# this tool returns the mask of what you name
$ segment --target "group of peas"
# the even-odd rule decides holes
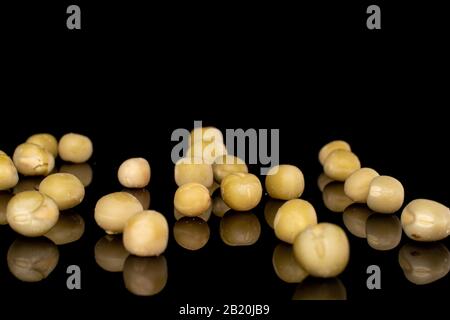
[[[37,190],[16,191],[13,197],[9,199],[6,208],[6,223],[19,234],[29,237],[37,237],[45,235],[55,226],[58,221],[61,211],[75,207],[82,202],[85,194],[85,184],[76,175],[69,173],[52,173],[55,168],[55,158],[59,155],[62,160],[77,164],[87,162],[93,153],[92,141],[88,137],[78,134],[70,133],[63,136],[58,143],[56,138],[49,134],[37,134],[30,137],[15,149],[12,159],[4,152],[0,152],[0,190],[7,190],[18,186],[19,180],[19,173],[25,176],[46,176],[40,183]]]
[[[85,162],[91,157],[93,148],[90,139],[78,134],[67,134],[58,141],[50,134],[37,134],[16,148],[12,159],[0,151],[0,190],[12,188],[18,183],[18,173],[25,175],[49,175],[39,184],[39,191],[27,191],[16,194],[8,203],[6,213],[7,222],[15,231],[23,235],[33,237],[44,235],[56,224],[60,210],[67,210],[81,203],[84,197],[84,186],[76,176],[66,173],[51,174],[57,154],[64,160],[75,163]],[[263,188],[259,178],[248,172],[248,168],[244,161],[227,153],[221,132],[213,127],[195,128],[191,133],[187,155],[175,164],[174,175],[178,188],[174,196],[175,215],[190,217],[200,216],[210,209],[224,213],[230,209],[240,212],[248,212],[259,204],[263,195]],[[302,274],[325,278],[335,277],[343,271],[348,263],[350,251],[348,239],[342,228],[334,224],[318,221],[314,206],[306,200],[300,199],[305,187],[303,172],[296,166],[283,164],[271,168],[265,179],[265,189],[271,198],[285,201],[276,211],[273,224],[276,237],[292,246],[295,260],[304,271]],[[350,202],[363,203],[376,213],[391,214],[401,209],[404,201],[404,190],[402,184],[393,177],[381,176],[372,168],[362,168],[359,159],[351,150],[349,144],[343,141],[334,141],[323,146],[319,153],[319,161],[323,165],[324,175],[318,183],[323,186],[331,180],[343,182],[343,192]],[[166,250],[169,236],[169,228],[165,215],[153,210],[145,210],[141,202],[129,192],[114,192],[99,199],[95,207],[95,219],[98,225],[109,234],[123,234],[122,241],[127,251],[141,257],[158,256]],[[401,217],[402,228],[410,238],[417,241],[435,241],[443,239],[450,233],[450,209],[432,200],[416,199],[404,208]],[[150,183],[151,171],[148,161],[142,158],[131,158],[122,163],[118,171],[119,182],[126,188],[144,188]],[[211,201],[211,192],[217,184],[220,188],[220,201]],[[325,190],[323,201],[327,202]]]

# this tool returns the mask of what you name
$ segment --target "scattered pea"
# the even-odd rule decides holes
[[[83,163],[87,161],[91,158],[93,151],[93,145],[91,140],[86,136],[80,134],[72,133],[68,133],[61,138],[58,145],[58,152],[62,160],[75,163]]]
[[[417,241],[436,241],[444,239],[450,234],[450,209],[443,205],[435,201],[424,199],[416,199],[409,203],[403,210],[401,217],[402,227],[408,237]]]
[[[402,232],[401,225],[400,221],[397,216],[393,215],[385,216],[387,215],[381,215],[375,214],[368,217],[366,224],[366,231],[367,241],[370,247],[376,250],[384,251],[393,249],[398,246],[401,240]]]
[[[49,197],[37,191],[25,191],[14,196],[9,202],[7,206],[7,219],[8,223],[13,230],[22,235],[32,237],[42,236],[50,230],[57,222],[59,215],[59,211],[55,202]]]
[[[203,219],[196,217],[185,217],[178,220],[175,224],[173,230],[174,237],[176,242],[182,247],[188,250],[194,251],[200,249],[206,245],[209,239],[210,235],[210,230],[208,225]]]
[[[123,240],[125,248],[132,254],[143,257],[148,256],[157,256],[164,252],[167,246],[169,234],[169,227],[166,218],[159,212],[151,210],[147,210],[136,214],[127,221],[123,233]]]
[[[334,180],[339,181],[345,181],[350,175],[362,167],[358,158],[355,154],[350,151],[339,149],[332,152],[326,159],[324,165],[324,171],[327,176]]]
[[[98,225],[108,233],[111,234],[118,233],[122,233],[126,223],[130,218],[139,212],[143,211],[143,208],[140,202],[132,195],[126,192],[116,192],[103,196],[97,203],[95,209],[94,217]]]
[[[123,162],[120,166],[118,172],[118,177],[119,181],[124,187],[129,188],[144,188],[149,184],[151,175],[151,169],[149,164],[147,160],[143,158],[132,158]]]
[[[274,228],[277,238],[287,243],[292,244],[297,236],[299,234],[309,226],[317,224],[317,216],[314,207],[307,201],[300,199],[293,199],[284,203],[278,210],[274,220]]]
[[[232,173],[223,179],[221,185],[221,196],[225,203],[231,208],[238,211],[247,211],[256,207],[260,202],[262,195],[262,186],[260,180],[255,175],[247,173]]]
[[[350,146],[347,142],[340,140],[335,140],[323,146],[319,152],[319,162],[320,162],[323,167],[326,159],[333,151],[338,150],[342,150],[351,151],[351,147]]]
[[[329,223],[320,223],[308,227],[296,237],[293,248],[295,257],[301,266],[311,275],[317,277],[329,278],[337,276],[344,270],[348,263],[349,259],[350,249],[348,239],[344,231],[339,226]]]
[[[352,174],[345,180],[344,189],[346,195],[354,201],[360,203],[366,203],[369,192],[370,184],[374,178],[378,177],[380,175],[376,171],[370,168],[361,168]]]
[[[304,190],[305,186],[304,178],[303,174],[301,170],[295,166],[291,165],[280,165],[274,167],[270,169],[265,179],[265,186],[269,196],[275,199],[285,200],[289,200],[297,198],[301,196]]]
[[[396,179],[392,177],[388,176],[378,176],[371,181],[369,189],[369,193],[367,199],[367,204],[369,208],[376,212],[381,213],[393,213],[399,210],[403,204],[404,198],[404,189],[401,183]]]
[[[29,143],[23,143],[16,148],[13,157],[13,161],[19,173],[20,173],[26,176],[47,175],[54,169],[55,161],[53,155],[43,148],[35,144]]]
[[[79,179],[75,176],[71,174],[63,173],[55,173],[57,174],[52,174],[43,179],[39,186],[39,191],[44,194],[48,196],[54,200],[60,210],[66,210],[74,207],[80,204],[84,198],[85,194],[85,190],[83,185]]]
[[[35,134],[29,137],[26,141],[26,142],[31,143],[38,145],[43,148],[49,152],[56,158],[58,154],[58,142],[56,138],[52,135],[47,133],[41,133],[39,134]]]
[[[207,211],[211,204],[211,200],[208,189],[204,186],[198,183],[188,183],[179,187],[175,193],[174,202],[175,209],[185,216],[198,216]]]

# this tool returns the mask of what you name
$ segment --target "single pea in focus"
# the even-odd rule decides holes
[[[126,192],[116,192],[103,196],[97,203],[95,209],[94,217],[98,225],[109,234],[122,233],[128,219],[138,213],[143,211],[142,204],[132,195]]]
[[[13,161],[19,173],[28,176],[48,175],[54,168],[55,164],[55,160],[52,154],[42,147],[32,143],[23,143],[16,148],[13,157]]]
[[[378,177],[380,175],[376,171],[370,168],[361,168],[353,173],[345,180],[344,189],[346,195],[351,199],[356,202],[361,203],[367,203],[367,198],[369,194],[370,184],[374,178]]]
[[[199,216],[210,208],[211,204],[211,198],[208,189],[204,186],[198,183],[190,183],[182,185],[178,188],[175,194],[174,199],[174,203],[175,209],[185,216]]]
[[[85,194],[85,190],[83,185],[79,179],[75,176],[71,174],[63,173],[55,173],[57,174],[52,174],[43,179],[39,186],[39,191],[44,194],[48,196],[54,200],[60,210],[66,210],[74,207],[78,205],[83,201]]]
[[[274,220],[274,228],[277,238],[285,242],[292,244],[297,236],[299,234],[309,226],[317,224],[317,216],[314,207],[307,201],[300,199],[295,199],[287,201],[278,210]]]
[[[369,208],[378,213],[393,213],[399,210],[403,204],[404,198],[404,189],[401,183],[396,179],[392,177],[388,176],[378,176],[373,179],[370,184],[368,197],[367,198],[367,204]]]
[[[151,210],[147,210],[138,213],[131,217],[126,223],[123,233],[123,240],[125,248],[132,254],[143,257],[150,256],[157,256],[164,252],[167,246],[169,234],[168,224],[166,218],[159,212]]]
[[[326,159],[324,165],[324,171],[327,176],[334,180],[339,181],[344,181],[353,173],[361,168],[361,164],[358,157],[350,151],[340,149],[332,152]]]
[[[57,223],[59,215],[59,210],[55,202],[49,197],[37,191],[25,191],[14,196],[9,202],[7,206],[7,221],[11,228],[18,233],[30,237],[36,237],[41,236],[48,232]]]
[[[403,210],[401,217],[402,227],[408,237],[417,241],[438,241],[446,238],[450,233],[450,209],[443,205],[435,201],[424,199],[417,199],[410,202]]]
[[[336,140],[328,143],[321,148],[319,152],[319,162],[320,162],[323,167],[326,159],[333,151],[338,150],[342,150],[351,151],[351,149],[350,145],[346,142],[342,140]]]
[[[339,226],[329,223],[318,223],[320,224],[310,226],[296,237],[293,248],[295,257],[301,266],[312,276],[326,278],[334,277],[343,272],[349,261],[350,248],[348,239],[344,231]]]
[[[93,145],[91,140],[86,136],[80,134],[74,133],[68,133],[63,136],[60,140],[58,146],[58,152],[62,160],[74,163],[83,163],[87,161],[91,158],[93,151]]]
[[[221,185],[221,196],[225,203],[231,208],[237,211],[247,211],[256,207],[260,202],[262,195],[262,186],[260,180],[255,175],[247,173],[232,173],[223,179]]]
[[[295,166],[291,165],[280,165],[274,167],[270,169],[265,179],[265,186],[269,196],[275,199],[285,200],[289,200],[297,198],[301,196],[304,190],[305,186],[304,178],[303,174],[301,170]]]
[[[118,177],[119,181],[124,187],[129,188],[144,188],[149,184],[151,176],[151,170],[150,165],[146,159],[142,158],[132,158],[123,162],[120,166],[118,172]]]

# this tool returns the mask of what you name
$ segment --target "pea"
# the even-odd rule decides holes
[[[307,201],[300,199],[295,199],[287,201],[278,210],[274,220],[274,225],[275,235],[282,241],[292,244],[297,236],[299,234],[309,226],[317,224],[317,216],[314,207]]]
[[[304,190],[305,186],[304,178],[303,174],[301,170],[295,166],[291,165],[280,165],[274,167],[270,169],[265,179],[265,183],[266,189],[270,197],[276,199],[285,200],[289,200],[297,198],[301,196]]]
[[[334,277],[343,272],[348,263],[350,251],[349,243],[345,233],[339,226],[328,223],[320,223],[308,227],[295,238],[293,249],[295,257],[301,266],[312,276],[326,278]]]
[[[262,186],[260,180],[255,175],[247,173],[232,173],[223,179],[221,185],[221,195],[226,204],[231,208],[238,211],[247,211],[256,207],[260,202],[262,195]]]
[[[443,205],[435,201],[424,199],[417,199],[410,202],[404,209],[401,216],[401,220],[403,229],[408,237],[417,241],[436,241],[444,239],[450,234],[450,209]]]
[[[68,133],[61,138],[58,145],[58,152],[62,160],[74,163],[83,163],[88,161],[91,157],[93,153],[93,145],[91,140],[86,136],[80,134],[74,133]]]
[[[157,256],[164,252],[167,247],[169,232],[167,220],[161,213],[151,210],[147,210],[138,213],[132,216],[126,223],[123,233],[123,240],[125,248],[132,254],[143,257],[150,256]]]
[[[59,211],[55,202],[49,197],[37,191],[25,191],[14,196],[9,202],[7,206],[7,219],[8,223],[13,230],[22,235],[32,237],[42,236],[50,230],[57,223],[59,215]]]

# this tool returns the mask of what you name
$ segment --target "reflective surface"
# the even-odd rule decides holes
[[[107,162],[98,167],[99,175],[95,165],[84,166],[64,164],[59,166],[66,172],[73,172],[83,178],[86,185],[86,198],[81,205],[61,213],[58,223],[43,237],[33,239],[19,237],[6,225],[0,226],[1,249],[3,253],[1,278],[4,284],[0,290],[17,291],[25,289],[37,293],[48,288],[57,288],[54,293],[66,290],[67,266],[78,265],[82,272],[83,294],[95,294],[140,296],[164,299],[192,297],[200,299],[214,296],[213,301],[228,298],[230,292],[243,299],[249,296],[274,300],[358,300],[370,297],[371,293],[366,287],[367,267],[374,264],[381,268],[383,293],[390,297],[402,292],[421,295],[421,288],[429,288],[426,292],[437,292],[449,284],[450,259],[447,240],[436,243],[417,244],[403,235],[398,217],[399,213],[392,215],[374,213],[363,204],[354,204],[344,195],[342,183],[329,181],[322,175],[318,187],[310,177],[303,199],[310,201],[316,209],[319,222],[332,222],[344,228],[350,241],[350,262],[342,274],[333,279],[319,279],[308,275],[294,257],[291,245],[279,241],[274,235],[273,222],[278,209],[285,202],[264,196],[259,206],[250,212],[239,212],[229,209],[220,197],[220,189],[212,193],[213,204],[202,216],[191,218],[182,216],[174,210],[171,197],[177,186],[156,175],[146,189],[124,189],[116,182],[110,183],[114,173],[107,169],[111,163]],[[106,235],[96,224],[93,218],[93,211],[96,201],[105,194],[121,190],[134,195],[144,207],[161,211],[168,218],[170,229],[169,246],[161,256],[145,258],[130,255],[123,246],[121,235]],[[7,202],[14,192],[37,189],[41,178],[23,178],[15,190],[0,193],[0,224],[5,224],[5,213]],[[34,287],[38,283],[43,286]]]

